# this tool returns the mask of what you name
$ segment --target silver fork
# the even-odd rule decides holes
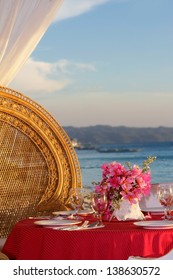
[[[76,224],[76,226],[72,226],[66,229],[61,229],[64,230],[79,230],[84,228],[87,227],[87,226],[89,222],[89,221],[86,220],[86,222],[85,220],[81,226],[77,226]]]
[[[88,229],[97,228],[99,222],[97,221],[90,224],[89,225],[89,221],[86,221],[86,223],[84,222],[81,226],[77,226],[74,228],[69,230],[73,230]]]
[[[75,225],[67,226],[59,227],[55,227],[52,229],[57,230],[76,230],[84,228],[88,225],[89,221],[85,220],[87,221],[83,221],[85,222],[80,226]]]
[[[90,224],[86,227],[91,228],[97,227],[99,222],[97,221],[95,222],[94,222]]]

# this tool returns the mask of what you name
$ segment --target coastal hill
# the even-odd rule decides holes
[[[147,127],[149,128],[141,128],[121,126],[116,126],[116,127],[105,125],[96,125],[94,126],[83,127],[63,126],[64,130],[67,132],[68,136],[72,139],[76,138],[82,145],[96,145],[109,144],[132,143],[167,142],[173,142],[173,128],[160,126],[155,128]]]

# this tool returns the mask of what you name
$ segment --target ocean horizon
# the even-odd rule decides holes
[[[125,148],[125,152],[120,150],[119,152],[100,152],[94,149],[90,150],[76,150],[81,169],[83,186],[89,188],[93,188],[92,182],[97,182],[101,180],[102,171],[100,167],[104,163],[108,163],[114,161],[120,162],[123,166],[126,162],[130,162],[132,165],[135,164],[139,165],[141,167],[144,160],[145,160],[150,156],[156,156],[156,160],[152,163],[150,167],[151,171],[151,182],[154,183],[173,182],[173,142],[156,142],[154,143],[139,143],[115,145],[101,145],[109,149],[118,148],[123,150]],[[128,148],[129,149],[133,150],[128,152]]]

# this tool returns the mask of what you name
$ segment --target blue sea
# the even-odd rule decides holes
[[[93,188],[92,182],[95,181],[97,182],[101,180],[101,171],[100,166],[104,163],[108,163],[113,161],[117,161],[123,164],[128,161],[132,164],[136,164],[142,167],[142,162],[147,159],[148,156],[155,156],[158,158],[150,165],[151,171],[151,177],[152,183],[167,182],[173,181],[173,142],[164,142],[160,143],[144,143],[146,144],[139,143],[119,145],[104,145],[104,147],[109,148],[137,149],[137,151],[133,152],[99,152],[95,150],[76,150],[77,154],[81,168],[83,185],[88,188]]]

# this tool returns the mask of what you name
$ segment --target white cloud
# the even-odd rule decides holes
[[[48,93],[54,91],[61,90],[72,82],[68,79],[64,77],[59,78],[57,73],[62,71],[57,71],[58,67],[58,63],[50,63],[38,61],[35,61],[31,58],[29,58],[10,86],[11,86],[16,89],[20,88],[20,91],[29,93],[32,92],[46,92]]]
[[[57,16],[54,21],[61,20],[73,17],[78,16],[89,11],[99,5],[106,4],[104,3],[111,2],[123,2],[126,0],[65,0],[62,5],[62,6],[58,12]]]
[[[58,61],[55,65],[55,67],[58,67],[61,72],[65,74],[69,74],[74,73],[74,70],[92,71],[96,71],[96,68],[94,64],[88,63],[78,63],[69,61],[65,59],[62,59]]]
[[[79,71],[92,71],[96,71],[95,66],[91,64],[87,64],[77,63],[71,62],[65,59],[59,60],[58,62],[52,63],[40,61],[36,61],[31,58],[29,58],[10,86],[15,89],[21,91],[25,93],[48,93],[58,91],[63,89],[71,84],[75,82],[74,79],[74,70],[78,77]]]

